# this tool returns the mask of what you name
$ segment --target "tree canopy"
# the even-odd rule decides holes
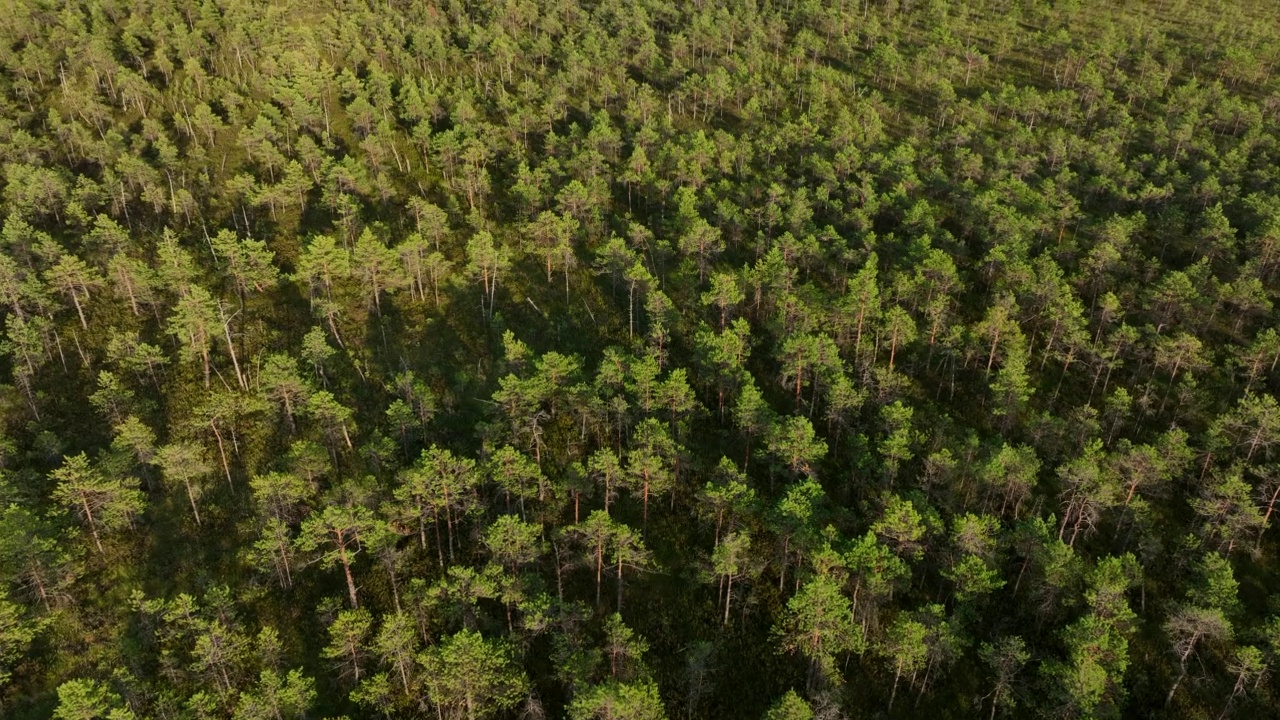
[[[1280,496],[1280,30],[1269,2],[819,1],[497,0],[368,3],[237,0],[15,0],[0,15],[0,710],[4,718],[549,718],[1262,717],[1280,700],[1280,535],[1272,528]]]

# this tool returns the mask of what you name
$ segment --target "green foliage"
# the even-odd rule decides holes
[[[862,653],[866,642],[860,627],[852,623],[852,610],[849,600],[841,593],[838,585],[828,578],[818,577],[804,584],[788,603],[786,612],[775,631],[784,651],[799,653],[808,660],[811,666],[810,681],[838,682],[837,658],[844,653]]]
[[[570,704],[568,717],[574,720],[664,720],[668,717],[659,698],[657,685],[651,682],[627,683],[610,682],[593,688],[577,698]]]
[[[1030,658],[1025,642],[1019,636],[1005,636],[992,643],[982,643],[978,649],[979,656],[991,672],[993,689],[989,695],[993,716],[1001,711],[1009,712],[1017,709],[1017,696],[1013,691],[1015,678]]]
[[[583,717],[990,717],[1265,716],[1279,698],[1275,513],[1280,500],[1280,334],[1280,38],[1267,3],[739,2],[196,3],[9,2],[0,29],[0,709],[4,718]]]
[[[426,650],[420,660],[426,674],[426,689],[429,700],[445,717],[478,720],[492,716],[515,705],[525,696],[527,681],[523,671],[513,665],[510,652],[501,642],[484,640],[477,632],[467,630],[447,638],[440,646]]]
[[[38,634],[39,626],[30,619],[23,616],[23,608],[0,595],[0,688],[8,684],[12,676],[13,667],[18,659],[23,656]]]
[[[254,720],[272,718],[302,718],[314,704],[316,699],[313,680],[304,676],[299,670],[295,669],[282,676],[275,671],[265,670],[261,673],[256,689],[242,691],[235,712],[236,716]]]
[[[122,707],[120,698],[102,685],[92,680],[77,679],[68,681],[60,685],[57,690],[58,704],[52,716],[58,720],[129,720],[134,717],[133,713]]]
[[[100,553],[105,552],[102,542],[102,535],[117,532],[132,527],[134,517],[142,512],[146,498],[140,491],[129,488],[123,480],[108,478],[92,467],[84,452],[75,456],[67,457],[59,468],[53,471],[52,477],[57,483],[53,493],[53,498],[77,516],[82,524],[88,528],[96,548]]]
[[[784,694],[769,710],[764,716],[765,720],[812,720],[815,714],[807,702],[797,695],[793,689]]]

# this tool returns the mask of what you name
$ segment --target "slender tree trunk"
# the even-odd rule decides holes
[[[648,507],[649,505],[650,487],[648,472],[646,469],[643,490],[643,524],[645,529],[647,530]]]
[[[1136,478],[1130,485],[1124,504],[1126,508],[1130,505],[1131,501],[1135,494],[1136,490],[1140,483]]]
[[[784,589],[785,581],[785,577],[787,566],[787,560],[789,541],[789,537],[784,539],[784,545],[782,555],[782,559],[780,571],[779,586],[780,593]]]
[[[184,480],[184,483],[189,501],[193,511],[194,517],[198,527],[202,525],[190,479],[189,477]]]
[[[1255,547],[1260,547],[1264,533],[1269,524],[1269,520],[1274,510],[1277,500],[1280,499],[1280,483],[1278,483],[1268,502],[1266,512],[1262,521]]]
[[[47,612],[45,613],[51,612],[51,607],[43,578],[43,577],[38,571],[33,575],[33,579],[42,604]]]
[[[446,527],[448,537],[449,555],[451,564],[454,560],[454,547],[453,528],[449,495],[447,486],[444,490]]]
[[[1170,704],[1178,687],[1185,677],[1187,673],[1187,661],[1194,650],[1195,646],[1198,641],[1198,636],[1192,638],[1188,645],[1187,649],[1180,658],[1180,674],[1171,688],[1166,699],[1166,707]]]
[[[725,595],[725,607],[723,624],[727,625],[729,619],[732,594],[732,588],[733,574],[729,573],[727,579],[727,587]]]
[[[225,476],[230,487],[234,490],[234,486],[231,474],[229,470],[229,465],[222,437],[214,419],[210,419],[210,424],[215,436],[219,448],[221,460]]]
[[[552,547],[556,556],[555,565],[556,577],[557,597],[559,601],[563,602],[563,582],[564,566],[560,559],[561,551],[560,546],[553,542]]]
[[[353,608],[359,608],[358,604],[356,588],[350,566],[343,538],[340,532],[338,536],[339,546],[339,558],[342,565],[349,593],[349,598]]]
[[[988,363],[986,367],[986,373],[989,375],[993,364],[1000,334],[998,330],[993,334],[994,336],[989,355]]]
[[[87,322],[79,299],[77,294],[74,289],[69,292],[76,308],[83,329],[87,330]]]
[[[623,569],[622,554],[620,551],[617,566],[617,612],[620,613],[622,608],[623,586]]]
[[[235,346],[230,333],[229,323],[229,319],[223,316],[223,324],[225,337],[228,345],[228,350],[233,363],[233,367],[237,377],[238,382],[242,389],[249,390],[248,385],[241,370],[235,350]]]
[[[1166,707],[1170,705],[1178,687],[1186,675],[1186,667],[1184,662],[1181,667],[1179,675],[1169,692],[1166,699]]]
[[[132,281],[127,272],[122,271],[118,273],[127,294],[133,314],[137,316],[141,315],[138,306]]]
[[[95,544],[100,554],[105,554],[96,526],[96,522],[93,516],[92,511],[87,499],[82,492],[81,497],[81,502],[87,519],[89,523],[90,530]]]
[[[438,514],[438,510],[433,507],[433,522],[435,533],[439,566],[443,571],[444,567],[444,544],[440,532],[440,527]]]
[[[282,545],[279,548],[280,551],[281,565],[284,571],[283,585],[286,590],[292,586],[291,570],[286,548],[286,546]]]
[[[405,663],[402,661],[397,663],[397,669],[401,678],[404,691],[406,694],[410,694],[410,684]]]
[[[201,353],[203,366],[204,382],[206,389],[210,386],[211,374],[211,368],[208,347],[209,346],[205,345],[201,348]]]
[[[914,707],[918,708],[920,701],[927,690],[928,684],[932,669],[935,663],[932,659],[926,666],[926,673],[920,687],[920,690]],[[913,676],[913,682],[914,680],[914,674]]]
[[[1014,598],[1016,597],[1021,581],[1030,562],[1030,556],[1027,556],[1022,564],[1013,591]]]
[[[397,613],[402,612],[400,597],[398,587],[398,578],[391,560],[387,561],[388,573],[392,591],[393,591],[393,604]]]
[[[596,602],[597,607],[599,606],[600,602],[602,579],[603,557],[603,542],[597,543],[597,551],[596,555],[597,563],[597,574],[596,579],[597,583]]]

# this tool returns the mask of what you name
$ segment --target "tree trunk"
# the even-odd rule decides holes
[[[184,480],[184,483],[189,501],[193,511],[194,517],[198,527],[202,525],[190,479],[189,477]]]
[[[600,602],[602,579],[602,575],[603,559],[602,555],[603,551],[603,542],[600,542],[597,546],[597,575],[596,579],[597,583],[596,601],[596,605],[599,606]]]
[[[994,334],[989,356],[988,363],[986,367],[986,372],[989,376],[994,360],[994,357],[998,344],[1000,334],[998,329]]]
[[[105,554],[96,526],[95,520],[93,516],[91,508],[83,492],[81,495],[81,501],[86,517],[89,522],[89,525],[94,542],[100,554]]]
[[[620,613],[622,608],[623,586],[623,569],[622,554],[620,551],[617,570],[617,612]]]
[[[1278,483],[1270,498],[1267,505],[1267,509],[1263,519],[1255,547],[1260,547],[1262,540],[1263,534],[1268,526],[1269,519],[1273,513],[1277,499],[1280,499],[1280,483]]]
[[[228,350],[233,363],[233,367],[237,377],[238,382],[242,389],[247,390],[249,389],[244,376],[241,370],[235,350],[235,346],[230,333],[230,320],[224,316],[222,319],[223,323],[224,333],[228,346]],[[219,310],[221,315],[221,306]]]
[[[222,437],[214,419],[210,419],[210,425],[214,432],[220,452],[221,461],[227,481],[230,487],[234,490],[234,486],[232,479]]]
[[[555,567],[556,575],[557,597],[563,603],[563,580],[564,566],[560,559],[561,547],[553,542],[552,547],[556,556]]]
[[[1166,707],[1170,705],[1176,691],[1186,674],[1186,667],[1184,662],[1181,667],[1180,674],[1173,685],[1168,694],[1166,700]]]
[[[732,593],[732,588],[733,574],[729,573],[727,579],[727,589],[725,595],[725,607],[723,624],[727,625],[729,619]]]
[[[353,609],[358,607],[356,588],[347,555],[342,533],[338,533],[339,551],[339,556],[343,569],[349,593],[349,598]]]
[[[284,571],[284,588],[287,589],[292,586],[291,570],[287,554],[285,545],[280,545],[280,551],[281,565]]]
[[[643,490],[643,524],[645,529],[647,530],[648,507],[649,505],[650,487],[648,472],[646,469]]]
[[[87,330],[87,322],[80,302],[77,294],[73,288],[70,292],[71,297],[78,313],[83,329]]]
[[[397,663],[397,668],[401,677],[403,688],[406,694],[410,693],[410,684],[406,668],[405,667],[405,663],[402,661]]]
[[[140,312],[138,306],[132,281],[127,272],[122,270],[118,274],[127,294],[130,304],[131,309],[135,316],[139,316]]]
[[[283,394],[283,400],[291,435],[296,429],[296,423],[295,423],[290,393],[286,391]]]
[[[444,490],[446,525],[448,540],[450,562],[454,562],[454,549],[453,528],[450,507],[450,501],[448,489],[446,486]]]
[[[201,348],[201,353],[203,366],[204,382],[206,389],[210,386],[211,374],[211,368],[208,347],[209,346],[205,345]]]
[[[1129,506],[1139,484],[1139,482],[1136,478],[1130,485],[1124,504],[1126,508]]]
[[[784,545],[782,555],[782,559],[780,571],[779,586],[780,593],[784,589],[785,581],[785,575],[787,567],[787,560],[789,541],[789,537],[784,538]]]
[[[433,522],[435,533],[439,566],[443,571],[444,565],[444,559],[443,555],[444,547],[444,543],[441,538],[438,514],[438,510],[433,507]]]
[[[1166,701],[1166,707],[1170,704],[1178,687],[1187,674],[1187,660],[1193,651],[1198,640],[1198,635],[1190,639],[1187,649],[1182,655],[1180,659],[1180,673],[1168,694]]]

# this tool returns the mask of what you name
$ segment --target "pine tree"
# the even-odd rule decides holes
[[[860,627],[852,622],[852,609],[848,599],[841,594],[838,585],[830,578],[819,576],[805,583],[788,602],[786,611],[775,631],[785,651],[802,654],[809,662],[809,684],[812,689],[838,680],[836,661],[839,655],[850,652],[859,654],[864,651],[866,643]]]
[[[523,672],[513,663],[510,650],[501,642],[485,640],[477,632],[466,630],[447,638],[438,646],[429,648],[419,656],[425,672],[427,696],[443,717],[471,720],[482,720],[515,706],[527,693],[528,682]]]
[[[361,506],[350,507],[334,504],[329,504],[303,521],[297,541],[298,551],[305,553],[318,553],[318,560],[326,567],[341,566],[348,590],[348,596],[352,609],[358,608],[357,589],[352,570],[355,557],[362,551],[361,536],[370,533],[377,521],[370,510]]]
[[[145,503],[143,492],[128,487],[123,480],[107,478],[98,470],[92,466],[84,452],[75,456],[65,457],[62,465],[50,474],[57,483],[53,493],[53,498],[72,511],[88,529],[98,553],[105,553],[101,535],[117,532],[125,528],[132,528],[134,518],[142,513]]]
[[[157,450],[156,463],[167,481],[183,486],[197,526],[202,525],[197,501],[205,491],[203,484],[212,473],[213,469],[205,457],[203,449],[199,445],[189,442],[179,442],[163,446]]]

